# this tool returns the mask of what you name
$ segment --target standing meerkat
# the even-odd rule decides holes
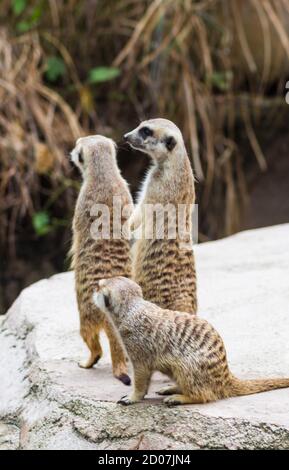
[[[219,334],[207,321],[186,313],[162,309],[154,304],[143,299],[141,288],[134,281],[121,277],[101,281],[94,295],[94,302],[111,320],[117,329],[120,335],[132,362],[134,373],[134,388],[131,397],[124,397],[120,400],[121,404],[127,405],[140,401],[147,393],[153,371],[159,371],[169,376],[177,385],[161,389],[158,393],[162,395],[170,395],[163,400],[167,405],[196,404],[204,403],[230,397],[246,395],[282,388],[289,387],[289,378],[281,379],[240,380],[231,373],[228,366],[224,344]]]
[[[127,385],[131,384],[127,372],[126,357],[123,347],[115,330],[100,310],[98,310],[92,302],[92,293],[100,278],[120,275],[131,276],[130,248],[128,238],[122,237],[115,240],[112,235],[112,219],[113,199],[116,195],[121,203],[121,209],[126,206],[126,218],[121,212],[121,221],[123,225],[129,216],[132,209],[132,201],[128,187],[121,175],[116,162],[116,146],[112,140],[102,136],[98,135],[78,139],[75,147],[71,154],[71,159],[80,170],[83,177],[83,182],[76,205],[73,223],[72,266],[75,272],[75,280],[77,299],[80,317],[80,334],[90,350],[90,356],[87,362],[80,363],[80,367],[91,368],[102,357],[102,350],[99,337],[100,329],[104,330],[109,340],[112,361],[113,375]],[[108,233],[105,239],[101,237],[95,237],[92,232],[95,216],[96,204],[103,204],[109,209],[108,224]]]
[[[133,148],[146,153],[151,157],[153,163],[144,181],[135,210],[131,218],[131,227],[136,231],[142,230],[142,235],[137,239],[133,248],[132,278],[142,287],[144,298],[153,302],[161,307],[196,314],[197,308],[196,277],[194,255],[192,247],[192,211],[195,198],[194,177],[181,132],[175,124],[168,120],[159,118],[144,121],[135,129],[124,136],[125,141]],[[164,235],[163,239],[155,234],[148,239],[146,230],[153,219],[146,218],[146,209],[155,206],[155,214],[161,223]],[[175,233],[172,237],[168,236],[170,220],[169,210],[175,212]],[[182,225],[179,218],[181,213],[180,207],[185,209]],[[182,238],[180,234],[182,226],[186,231],[186,239]]]

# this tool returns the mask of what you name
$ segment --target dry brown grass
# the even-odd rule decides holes
[[[238,128],[242,125],[261,171],[266,170],[266,160],[255,132],[255,125],[261,117],[267,88],[278,78],[282,84],[283,73],[288,73],[289,0],[274,1],[206,0],[164,0],[142,1],[135,0],[63,1],[44,1],[43,12],[31,32],[19,35],[14,32],[19,19],[10,14],[0,34],[0,190],[1,238],[13,247],[16,225],[26,215],[36,213],[52,198],[54,204],[59,199],[64,211],[71,210],[73,192],[65,190],[72,185],[66,153],[80,134],[91,132],[103,132],[118,138],[123,130],[135,125],[137,119],[159,115],[172,119],[182,128],[189,147],[196,176],[201,188],[199,201],[203,238],[228,234],[238,230],[247,196],[243,159],[238,146]],[[91,68],[102,65],[120,67],[121,77],[99,86],[91,85],[86,79]],[[46,60],[49,55],[59,55],[66,65],[66,75],[56,84],[47,83],[44,73]],[[281,109],[284,99],[270,101],[271,110]],[[2,0],[0,14],[9,11],[10,2]]]
[[[6,33],[3,29],[0,33],[0,61],[1,65],[0,88],[0,121],[1,135],[0,188],[1,240],[9,240],[10,246],[13,250],[15,240],[16,226],[27,213],[32,215],[41,208],[43,196],[47,201],[51,197],[55,190],[59,191],[60,186],[65,187],[69,184],[64,176],[68,174],[69,162],[63,152],[82,132],[76,116],[69,106],[59,94],[45,85],[42,79],[42,64],[43,54],[37,33],[8,40]],[[45,194],[46,190],[41,179],[46,174],[50,181],[49,190],[50,194]],[[72,204],[70,199],[66,204]]]

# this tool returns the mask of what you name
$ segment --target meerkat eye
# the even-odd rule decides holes
[[[165,139],[165,144],[166,148],[170,151],[173,150],[173,149],[176,145],[176,141],[174,137],[170,136]]]
[[[139,131],[140,135],[144,138],[153,136],[153,132],[150,128],[146,127],[142,127]]]
[[[84,163],[83,151],[82,148],[79,152],[78,157],[79,163],[82,164]]]

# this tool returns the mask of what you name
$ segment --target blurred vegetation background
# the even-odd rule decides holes
[[[143,119],[156,116],[170,118],[182,129],[197,180],[200,241],[215,239],[244,229],[288,221],[289,207],[288,189],[289,173],[288,144],[289,106],[285,101],[286,83],[289,78],[289,0],[53,0],[0,0],[0,314],[5,311],[23,287],[38,279],[68,268],[66,258],[71,238],[70,224],[80,181],[76,171],[70,165],[68,154],[78,136],[94,133],[106,134],[120,143],[123,133],[133,128]],[[149,163],[145,156],[131,151],[121,143],[119,154],[119,164],[134,194]]]

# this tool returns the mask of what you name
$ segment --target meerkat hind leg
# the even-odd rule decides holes
[[[106,321],[103,326],[109,340],[111,354],[113,373],[113,375],[125,385],[131,385],[131,380],[128,375],[127,362],[126,354],[115,331],[113,327],[110,323]]]
[[[167,386],[163,387],[156,392],[159,395],[169,395],[180,394],[182,393],[180,389],[177,385],[172,385],[174,386]]]
[[[90,351],[90,356],[88,360],[79,362],[79,367],[89,369],[87,368],[92,368],[99,360],[102,356],[102,350],[99,339],[99,333],[89,334],[86,329],[86,331],[81,330],[81,335],[88,347]]]
[[[175,394],[165,398],[163,401],[167,406],[174,406],[188,404],[198,404],[205,403],[204,399],[199,396],[191,396],[180,394]]]
[[[131,395],[122,397],[118,402],[119,404],[126,405],[130,405],[138,402],[142,400],[147,393],[152,373],[147,369],[134,367],[134,386],[133,391]]]

